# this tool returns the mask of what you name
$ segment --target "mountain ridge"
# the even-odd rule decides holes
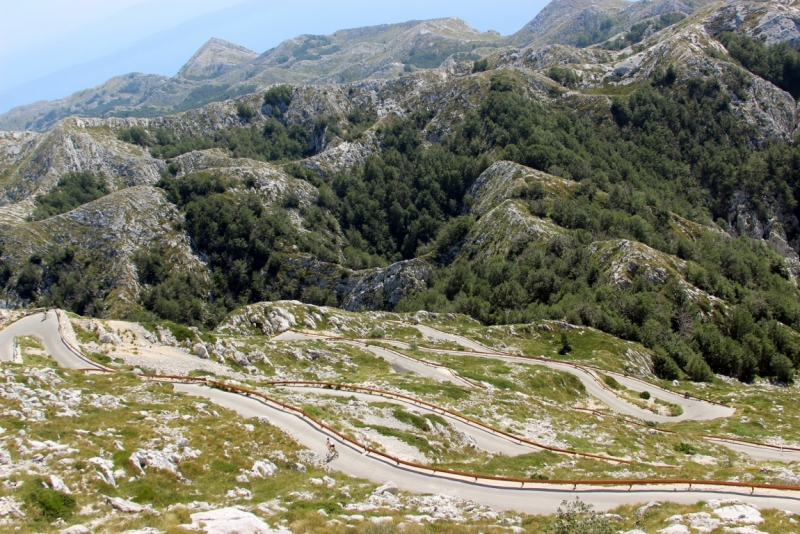
[[[196,80],[215,78],[231,68],[245,61],[258,57],[258,53],[239,45],[217,38],[211,38],[185,63],[174,77]]]

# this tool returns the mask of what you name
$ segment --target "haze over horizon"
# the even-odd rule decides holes
[[[134,72],[172,76],[210,37],[224,39],[262,53],[293,37],[303,34],[329,34],[341,29],[446,17],[459,17],[480,31],[496,30],[505,35],[515,33],[538,13],[549,0],[504,0],[496,3],[410,0],[401,4],[384,0],[303,0],[289,4],[268,0],[170,0],[166,2],[151,0],[115,0],[113,6],[99,0],[76,0],[68,8],[56,0],[37,0],[27,3],[0,0],[4,15],[0,27],[0,114],[20,105],[62,98],[82,89],[99,85],[111,77]]]

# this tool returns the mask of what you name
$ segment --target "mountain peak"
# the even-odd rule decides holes
[[[257,53],[245,47],[217,38],[212,38],[206,42],[178,72],[177,77],[194,80],[216,78],[233,67],[241,63],[258,57]]]

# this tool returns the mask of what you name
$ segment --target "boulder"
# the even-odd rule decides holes
[[[194,345],[193,350],[196,356],[205,359],[209,359],[209,354],[207,349],[204,344],[198,343]]]
[[[390,481],[385,484],[377,488],[374,492],[375,494],[379,495],[387,493],[396,494],[398,490],[398,488],[394,482]]]
[[[50,475],[50,484],[52,489],[61,492],[68,494],[72,493],[68,486],[64,482],[61,478],[55,475]]]
[[[98,340],[102,344],[111,344],[117,346],[121,345],[122,341],[118,335],[114,333],[105,332],[100,335]]]
[[[80,524],[74,525],[62,530],[61,530],[59,534],[90,534],[91,532],[86,526]]]
[[[105,482],[112,486],[116,487],[116,481],[112,471],[114,466],[112,461],[108,460],[98,457],[93,457],[88,460],[88,462],[97,466],[100,472],[98,473]]]
[[[15,516],[19,518],[24,518],[25,514],[19,509],[18,504],[12,497],[0,497],[0,517],[11,515]]]
[[[154,450],[142,450],[140,449],[132,454],[130,458],[131,463],[140,470],[141,473],[144,474],[144,467],[150,467],[156,469],[160,469],[168,471],[177,475],[177,465],[181,460],[181,456],[173,452]]]
[[[251,471],[251,475],[255,477],[265,478],[272,475],[276,474],[278,470],[277,466],[269,460],[265,460],[261,461],[257,461],[255,462]]]
[[[748,524],[759,524],[764,521],[759,510],[748,504],[734,504],[734,505],[717,508],[713,513],[723,521],[728,522],[732,522]]]
[[[127,500],[115,497],[103,496],[106,502],[115,509],[124,513],[141,513],[149,508]]]
[[[191,514],[192,524],[183,526],[193,530],[201,530],[208,533],[221,534],[275,534],[284,533],[289,534],[289,531],[280,526],[278,530],[272,529],[269,525],[252,513],[231,507]]]
[[[636,516],[640,517],[642,516],[648,511],[652,508],[656,507],[661,506],[661,503],[657,501],[650,501],[645,505],[636,510]]]

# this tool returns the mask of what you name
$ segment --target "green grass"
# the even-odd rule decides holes
[[[597,373],[602,377],[603,382],[610,388],[614,390],[620,391],[625,389],[613,376],[601,373]]]
[[[72,328],[76,335],[77,339],[80,343],[87,343],[92,342],[99,343],[99,335],[97,331],[89,331],[83,328],[80,323],[76,321],[72,321]]]

